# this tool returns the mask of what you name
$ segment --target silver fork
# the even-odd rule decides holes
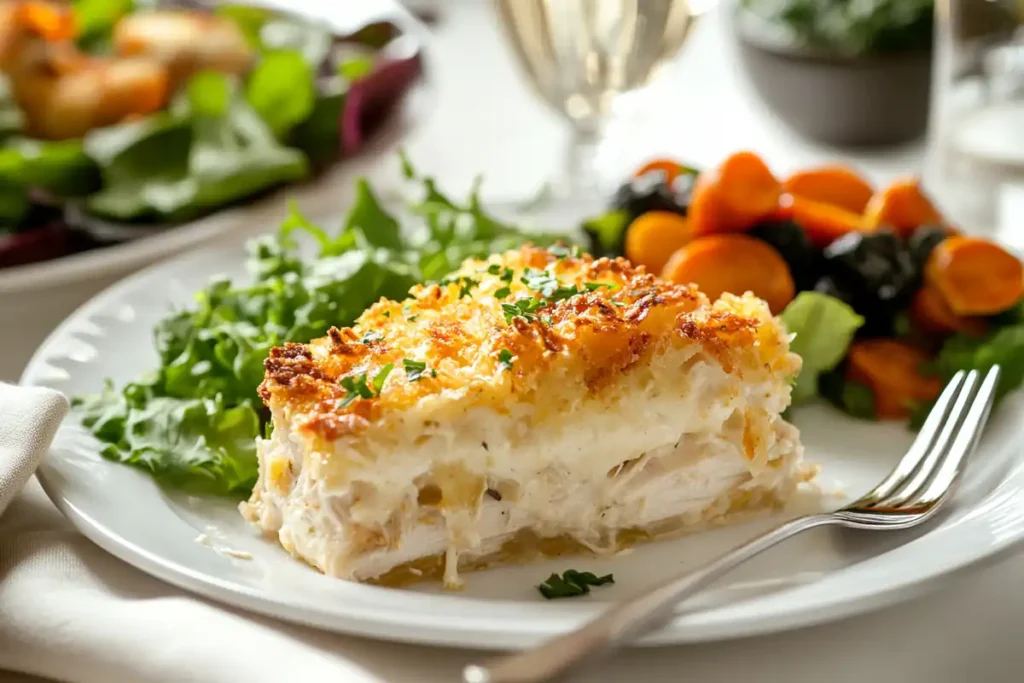
[[[829,525],[868,530],[906,529],[922,524],[934,516],[955,491],[965,459],[974,450],[992,406],[1000,371],[995,365],[980,382],[977,371],[956,374],[943,391],[914,442],[890,475],[869,493],[844,508],[831,512],[801,517],[785,523],[697,569],[615,605],[579,629],[523,652],[501,658],[489,664],[467,666],[463,673],[464,683],[540,683],[557,679],[584,662],[589,663],[669,621],[677,604],[744,562],[775,545],[807,529]]]

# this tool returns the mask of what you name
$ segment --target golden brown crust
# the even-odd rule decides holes
[[[557,375],[560,383],[583,385],[592,398],[614,391],[614,380],[657,352],[697,344],[728,372],[796,373],[800,361],[788,351],[786,336],[759,299],[727,295],[713,304],[694,287],[665,282],[622,259],[557,255],[546,249],[527,246],[483,261],[469,260],[443,283],[413,287],[406,302],[381,300],[365,312],[350,329],[331,329],[325,337],[306,344],[290,344],[271,350],[260,394],[270,407],[284,407],[308,434],[330,441],[362,430],[389,413],[406,410],[427,397],[452,397],[468,405],[489,406],[502,412],[510,401],[557,400],[558,391],[537,392]],[[378,396],[351,399],[341,380],[365,375],[366,385],[389,363],[393,368]],[[535,289],[540,269],[558,279],[551,287],[575,287],[583,292],[566,298],[545,297]],[[544,299],[530,315],[507,318],[501,306],[530,298]],[[403,368],[403,359],[426,364],[426,369],[415,382]],[[509,369],[500,360],[504,349],[514,357]],[[530,286],[522,280],[527,268],[535,269]],[[507,286],[509,295],[495,297]]]

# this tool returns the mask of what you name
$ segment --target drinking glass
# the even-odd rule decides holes
[[[581,195],[595,190],[598,185],[595,158],[614,101],[620,94],[643,87],[660,67],[673,58],[686,40],[697,17],[707,9],[713,0],[495,0],[497,12],[516,59],[536,92],[568,120],[574,131],[565,162],[564,181],[555,185],[556,194]]]
[[[999,227],[1001,214],[1012,204],[1024,204],[1024,15],[1024,0],[936,0],[936,19],[935,64],[928,151],[925,180],[949,217],[968,231],[993,232]],[[1018,233],[1013,241],[1022,241]]]

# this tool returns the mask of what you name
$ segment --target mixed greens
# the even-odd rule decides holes
[[[180,7],[182,12],[212,13],[237,24],[255,57],[251,67],[241,75],[215,70],[199,71],[181,83],[165,109],[120,123],[91,129],[81,138],[51,141],[28,138],[29,129],[4,77],[0,77],[0,234],[26,232],[42,226],[41,209],[48,218],[67,204],[77,207],[74,216],[129,223],[174,223],[194,218],[284,184],[302,181],[339,158],[343,152],[342,129],[347,96],[354,83],[374,71],[375,50],[388,41],[387,26],[380,24],[342,41],[325,26],[255,6],[227,4],[211,9],[194,9],[187,3],[158,3],[147,0],[78,0],[71,4],[78,27],[76,45],[88,55],[111,55],[115,25],[136,11],[156,7]],[[358,148],[360,130],[344,142],[345,150]]]
[[[155,372],[118,390],[109,384],[101,394],[77,398],[74,404],[84,425],[104,443],[103,456],[148,470],[161,484],[201,493],[242,496],[249,493],[256,480],[255,439],[267,428],[269,417],[255,393],[263,377],[263,362],[271,348],[287,341],[306,341],[324,335],[329,327],[350,325],[369,305],[381,298],[403,299],[413,284],[442,278],[466,258],[504,251],[528,241],[538,244],[572,240],[570,235],[530,233],[498,220],[483,210],[476,188],[466,203],[455,202],[440,192],[431,178],[418,178],[410,165],[403,163],[407,177],[421,184],[425,196],[411,207],[419,225],[404,226],[381,206],[367,181],[358,182],[356,198],[341,230],[334,235],[311,223],[293,207],[278,233],[250,242],[247,267],[251,280],[241,284],[218,278],[197,294],[194,307],[172,313],[157,325],[153,335],[160,362]],[[315,256],[304,258],[297,235],[303,234],[315,244]],[[429,372],[425,367],[405,367],[406,372]],[[353,386],[350,393],[356,395],[364,388]],[[372,379],[362,384],[372,392]]]

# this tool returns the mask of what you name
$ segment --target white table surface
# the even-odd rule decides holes
[[[727,643],[631,651],[621,654],[584,679],[598,683],[642,681],[646,683],[741,681],[801,683],[909,682],[947,683],[1021,681],[1024,668],[1024,558],[1016,557],[945,583],[939,593],[867,616],[802,631]],[[488,5],[478,0],[443,1],[444,17],[436,32],[435,64],[441,92],[436,113],[406,146],[416,163],[455,191],[467,190],[477,172],[486,175],[485,196],[526,196],[557,169],[567,134],[557,118],[526,91],[505,55]],[[793,135],[762,110],[742,83],[720,22],[711,19],[699,27],[679,64],[667,70],[657,86],[659,106],[643,106],[639,96],[632,111],[613,127],[603,168],[610,179],[648,156],[670,154],[705,165],[740,147],[758,150],[780,172],[820,160],[849,159],[877,181],[920,168],[919,147],[857,156],[808,144]],[[453,683],[462,665],[475,655],[467,652],[362,641],[309,631],[301,637],[394,683]],[[385,183],[395,179],[394,163],[383,160],[364,160],[358,169]],[[0,330],[4,346],[17,347],[16,331],[5,325]]]

